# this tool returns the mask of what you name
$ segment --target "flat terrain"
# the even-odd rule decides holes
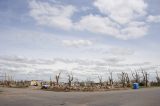
[[[0,88],[0,98],[0,106],[160,106],[160,88],[151,88],[135,90],[116,91],[100,92],[59,92],[45,91],[37,90],[25,89],[5,88]]]

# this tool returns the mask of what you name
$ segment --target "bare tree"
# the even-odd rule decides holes
[[[104,86],[103,85],[102,78],[102,76],[98,76],[100,87]]]
[[[62,72],[58,72],[60,73],[55,76],[56,80],[56,84],[59,85],[59,81],[61,73]]]
[[[68,84],[70,88],[73,80],[73,74],[71,73],[72,74],[68,74]]]
[[[148,76],[149,74],[141,68],[142,73],[143,77],[143,82],[146,87],[148,86]]]
[[[119,77],[121,84],[122,82],[122,87],[125,87],[126,83],[125,85],[126,81],[126,77],[124,76],[126,76],[125,72],[121,72],[123,73],[119,74],[118,79]]]
[[[137,83],[140,83],[140,77],[139,73],[135,70],[135,72],[130,72],[132,73],[133,81]]]
[[[113,76],[112,72],[109,72],[110,76],[109,77],[109,83],[112,88],[113,85]]]
[[[156,72],[156,76],[157,84],[160,85],[160,78],[157,71]]]
[[[87,87],[88,86],[89,86],[93,87],[94,85],[94,80],[93,82],[89,76],[86,80]]]
[[[130,79],[128,73],[125,73],[125,78],[127,85],[127,87],[130,87]]]
[[[119,74],[118,78],[119,78],[122,85],[122,87],[127,87],[125,86],[130,87],[130,79],[128,73],[124,72],[120,73],[122,74]]]
[[[50,86],[52,86],[52,79],[50,75]]]

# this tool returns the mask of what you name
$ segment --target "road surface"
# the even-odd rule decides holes
[[[37,90],[25,89],[5,88],[0,88],[0,98],[0,106],[160,106],[160,88],[151,88],[135,90],[116,91],[98,92],[59,92],[45,91]]]

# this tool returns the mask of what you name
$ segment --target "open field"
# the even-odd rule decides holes
[[[0,93],[0,106],[160,106],[160,88],[151,88],[135,90],[113,91],[103,92],[55,92],[49,91],[33,90],[26,88],[27,89],[7,88],[0,88],[3,92]]]

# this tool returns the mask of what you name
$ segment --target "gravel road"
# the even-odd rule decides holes
[[[0,98],[0,106],[160,106],[160,88],[150,88],[135,90],[113,91],[101,92],[58,92],[46,91],[36,90],[26,89],[6,88],[0,88]]]

